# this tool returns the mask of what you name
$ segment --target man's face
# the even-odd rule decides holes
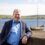
[[[13,13],[14,20],[15,19],[18,21],[20,19],[20,15],[18,10],[15,10]]]

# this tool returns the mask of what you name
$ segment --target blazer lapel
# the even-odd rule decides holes
[[[25,25],[21,20],[21,38],[24,36],[25,32]]]
[[[11,29],[13,20],[9,21],[8,26],[7,33],[8,35]]]

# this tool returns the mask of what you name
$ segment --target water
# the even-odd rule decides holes
[[[33,26],[37,26],[37,19],[31,19],[33,20],[27,19],[22,19],[27,25],[28,29],[29,28]],[[2,30],[2,28],[6,20],[7,21],[11,19],[0,19],[0,30]],[[45,27],[45,20],[43,19],[39,19],[38,22],[38,26],[44,25]]]

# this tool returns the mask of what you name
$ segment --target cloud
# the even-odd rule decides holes
[[[20,9],[21,11],[21,15],[32,15],[37,14],[36,9],[37,11],[36,6],[36,5],[31,4],[33,5],[27,4],[0,4],[1,8],[0,6],[0,14],[3,14],[12,15],[13,10],[16,8]]]
[[[37,15],[37,4],[12,4],[4,3],[0,3],[0,14],[8,15],[12,15],[14,9],[17,8],[20,10],[22,11],[20,11],[21,15],[25,16],[32,15]],[[38,4],[38,15],[45,15],[45,4]]]
[[[39,4],[38,7],[38,14],[41,15],[45,15],[45,4]]]

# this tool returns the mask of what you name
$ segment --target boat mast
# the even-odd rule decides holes
[[[38,26],[38,1],[37,3],[37,28]]]

